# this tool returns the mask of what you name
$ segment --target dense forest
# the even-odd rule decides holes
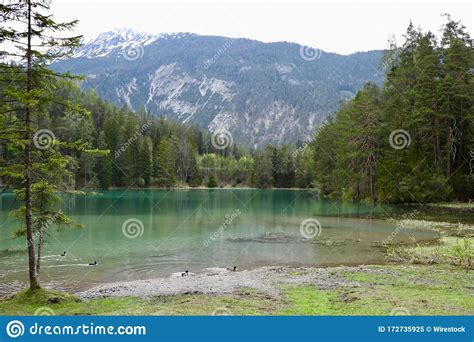
[[[350,199],[369,199],[384,202],[433,202],[454,199],[468,200],[474,198],[473,159],[474,144],[473,107],[473,58],[472,41],[464,26],[452,20],[446,14],[447,20],[439,43],[431,32],[424,33],[410,24],[406,32],[404,44],[400,47],[393,45],[384,62],[391,65],[386,81],[381,88],[369,83],[352,101],[344,103],[334,118],[320,129],[313,144],[315,185],[323,194]]]
[[[250,151],[245,147],[229,141],[223,147],[212,139],[220,139],[214,134],[205,132],[196,125],[190,127],[161,117],[157,118],[143,113],[134,113],[124,107],[120,108],[97,97],[93,91],[83,92],[76,87],[61,87],[56,96],[76,104],[81,109],[80,113],[74,113],[66,104],[54,103],[38,118],[37,127],[47,131],[44,138],[69,143],[80,141],[88,144],[88,148],[108,151],[108,154],[100,156],[82,153],[75,156],[67,166],[71,174],[69,187],[79,189],[90,188],[139,187],[207,186],[212,187],[232,186],[281,187],[308,187],[312,184],[309,175],[311,158],[309,150],[299,151],[294,145],[270,146],[261,151]],[[6,139],[3,139],[3,152],[0,161],[4,165],[16,157],[6,144]],[[14,120],[15,114],[5,115],[5,124]]]
[[[250,151],[243,146],[230,142],[222,146],[212,142],[217,138],[214,134],[205,132],[197,126],[187,126],[161,117],[157,118],[143,113],[134,113],[125,108],[119,108],[104,101],[91,92],[85,93],[73,88],[63,89],[61,97],[71,99],[86,111],[87,115],[77,115],[60,105],[52,105],[48,111],[48,115],[39,122],[39,127],[48,128],[58,140],[68,142],[80,141],[89,143],[90,147],[109,151],[107,156],[99,156],[83,154],[69,166],[74,169],[73,187],[80,188],[142,187],[207,186],[211,187],[230,186],[290,187],[297,185],[301,187],[311,186],[305,173],[297,172],[296,165],[309,172],[310,155],[309,151],[299,154],[294,146],[288,145],[277,147],[269,146],[262,151]]]

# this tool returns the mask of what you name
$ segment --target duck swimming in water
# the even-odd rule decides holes
[[[188,271],[187,269],[186,271],[182,272],[176,272],[171,274],[171,277],[175,278],[179,278],[187,276],[194,276],[197,274]]]
[[[94,263],[89,263],[89,266],[96,266],[97,265],[97,261],[94,261]]]
[[[63,257],[66,256],[66,251],[65,251],[61,254],[59,255]]]

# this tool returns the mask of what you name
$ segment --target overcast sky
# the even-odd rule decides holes
[[[156,33],[187,32],[234,37],[242,37],[255,39],[267,42],[278,41],[290,41],[319,48],[325,51],[347,54],[354,52],[385,48],[389,37],[394,34],[399,42],[411,18],[415,25],[437,33],[444,20],[440,14],[447,12],[456,20],[461,20],[472,35],[473,21],[473,8],[472,1],[458,0],[440,2],[425,0],[401,0],[397,1],[375,0],[352,1],[346,0],[321,1],[317,0],[272,0],[222,0],[218,1],[180,0],[53,0],[52,9],[56,19],[79,19],[81,23],[77,31],[88,39],[113,28],[128,27],[141,31]]]

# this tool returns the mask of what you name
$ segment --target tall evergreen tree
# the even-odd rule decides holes
[[[67,219],[61,214],[52,210],[51,206],[55,200],[54,193],[62,188],[63,184],[57,183],[58,179],[64,180],[67,174],[51,176],[51,170],[60,170],[65,172],[69,159],[63,154],[65,149],[69,147],[81,148],[80,144],[67,144],[59,142],[50,132],[41,131],[37,125],[47,114],[48,106],[55,102],[62,102],[68,109],[77,113],[84,113],[74,103],[57,97],[55,91],[59,84],[71,79],[70,75],[57,73],[47,68],[49,62],[65,55],[78,45],[80,37],[60,38],[62,32],[74,28],[78,21],[62,23],[55,22],[49,13],[51,1],[41,0],[28,0],[0,4],[0,14],[2,25],[0,32],[0,41],[3,45],[0,54],[1,58],[13,58],[14,64],[1,63],[2,93],[0,97],[2,115],[11,114],[3,124],[1,135],[15,155],[1,171],[2,175],[14,181],[17,196],[24,204],[20,212],[24,220],[24,228],[19,231],[25,233],[28,247],[29,275],[30,288],[34,290],[40,287],[39,276],[41,249],[49,223],[68,223]]]
[[[149,187],[151,183],[152,167],[152,143],[149,137],[144,138],[140,148],[139,163],[139,185],[142,186]]]
[[[312,146],[314,152],[315,184],[324,195],[353,199],[369,198],[386,202],[424,203],[430,201],[445,201],[452,198],[454,188],[458,199],[470,199],[474,194],[474,189],[470,175],[468,150],[472,150],[472,106],[473,98],[472,75],[473,58],[472,42],[462,26],[448,19],[440,46],[432,33],[415,30],[412,24],[408,26],[404,44],[387,75],[387,80],[380,90],[372,85],[367,85],[352,100],[341,107],[334,120],[319,131]]]
[[[173,186],[176,182],[175,162],[174,153],[174,146],[176,146],[176,139],[172,136],[162,139],[158,147],[158,154],[160,157],[155,167],[157,185],[167,187]]]

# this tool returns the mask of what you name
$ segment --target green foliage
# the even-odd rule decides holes
[[[196,187],[201,185],[203,181],[202,176],[201,170],[199,168],[197,158],[192,158],[191,160],[192,162],[190,179],[189,180],[189,185],[192,187]]]
[[[0,16],[5,24],[0,31],[0,41],[2,45],[0,65],[0,140],[5,151],[0,170],[0,177],[14,189],[17,197],[24,205],[11,214],[15,216],[25,225],[16,232],[17,236],[26,235],[28,252],[30,287],[34,289],[40,288],[39,275],[42,248],[50,225],[77,225],[61,212],[53,208],[60,199],[57,193],[74,187],[71,169],[77,167],[77,160],[82,160],[86,166],[92,161],[85,154],[101,154],[89,144],[92,126],[89,120],[90,113],[82,107],[70,93],[74,93],[76,86],[72,82],[75,78],[69,74],[58,73],[46,67],[51,62],[68,54],[79,45],[80,37],[67,37],[61,32],[73,29],[77,21],[61,23],[55,22],[49,13],[51,4],[47,1],[29,1],[11,2],[0,6]],[[62,120],[55,121],[70,134],[69,139],[60,140],[51,130],[45,129],[54,118],[54,110],[64,112]],[[6,63],[4,57],[13,58],[14,62]],[[62,129],[57,129],[59,135]]]
[[[176,181],[176,177],[174,161],[175,161],[174,154],[174,147],[176,142],[173,137],[169,137],[162,139],[158,147],[158,152],[159,158],[155,167],[155,171],[157,179],[156,181],[158,186],[170,187],[174,185]]]
[[[471,267],[474,256],[473,239],[468,237],[461,238],[455,237],[441,237],[438,245],[397,246],[390,247],[387,251],[388,257],[393,260],[422,264],[452,264],[467,268]]]
[[[453,247],[452,245],[451,253],[455,259],[460,265],[464,265],[471,266],[471,262],[474,257],[474,250],[473,243],[472,239],[466,237],[457,241]]]
[[[474,117],[472,75],[474,56],[470,38],[463,26],[449,19],[444,28],[442,43],[437,43],[433,34],[416,31],[411,23],[407,30],[405,43],[401,48],[393,47],[393,64],[387,75],[387,80],[382,88],[368,84],[349,102],[343,105],[331,122],[320,129],[312,146],[314,162],[314,183],[324,196],[358,200],[366,200],[396,203],[421,203],[445,201],[455,197],[459,200],[466,200],[474,197],[471,171],[469,166],[474,143],[473,121]]]
[[[273,167],[272,158],[273,150],[269,145],[265,150],[256,151],[254,158],[254,163],[255,163],[253,175],[253,183],[256,187],[260,188],[264,188],[271,187],[273,182]]]
[[[212,188],[218,187],[217,186],[217,182],[215,177],[214,174],[211,174],[209,177],[207,184],[207,187]]]

